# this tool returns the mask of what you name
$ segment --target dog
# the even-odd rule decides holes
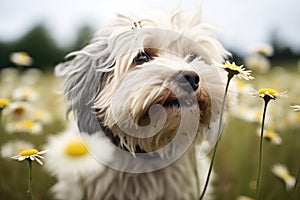
[[[138,15],[118,15],[115,21],[98,31],[88,45],[78,51],[69,54],[70,59],[56,67],[56,75],[65,77],[64,93],[67,101],[68,111],[73,113],[80,131],[90,134],[101,134],[110,141],[115,150],[110,161],[103,161],[106,166],[104,172],[89,181],[87,185],[87,193],[88,199],[126,200],[139,199],[145,200],[188,199],[198,199],[203,187],[209,162],[208,158],[199,159],[199,152],[203,146],[203,141],[208,141],[215,137],[216,123],[219,119],[224,89],[224,75],[215,65],[223,62],[229,54],[215,37],[216,30],[209,24],[202,22],[200,8],[194,12],[176,10],[169,13],[153,13]],[[209,186],[207,197],[213,196],[213,189]]]

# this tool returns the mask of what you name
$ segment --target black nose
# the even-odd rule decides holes
[[[198,74],[192,71],[182,71],[178,74],[177,79],[178,85],[184,89],[188,90],[189,86],[195,91],[198,89],[199,85],[200,78],[199,78]]]

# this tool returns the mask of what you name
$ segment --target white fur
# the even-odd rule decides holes
[[[96,34],[91,43],[79,51],[69,54],[75,58],[56,67],[57,75],[66,77],[65,92],[68,104],[68,112],[74,112],[80,130],[89,133],[103,134],[102,128],[104,127],[120,139],[119,147],[127,149],[134,160],[137,145],[150,154],[155,151],[160,155],[158,159],[167,159],[179,152],[175,152],[182,147],[180,143],[173,143],[167,151],[161,148],[171,142],[177,133],[180,137],[177,141],[191,141],[191,145],[183,153],[179,159],[162,169],[146,173],[132,173],[118,171],[107,166],[105,171],[86,185],[89,199],[131,199],[155,200],[164,199],[198,199],[206,174],[208,163],[207,158],[198,160],[199,153],[195,148],[207,137],[206,133],[211,130],[219,117],[220,108],[224,89],[223,74],[218,71],[214,65],[215,62],[221,63],[228,53],[217,40],[214,35],[215,30],[209,25],[201,21],[201,14],[199,10],[193,14],[181,11],[175,11],[167,14],[157,13],[150,15],[140,16],[118,15],[117,20],[101,30]],[[183,93],[172,78],[180,71],[195,71],[200,77],[200,85],[195,94],[200,104],[186,108],[178,108],[172,107],[159,112],[155,110],[150,124],[145,126],[141,129],[136,125],[141,121],[147,121],[146,115],[154,104],[162,105],[166,98],[170,98],[170,91],[175,91],[180,97]],[[155,49],[155,55],[151,61],[137,66],[133,65],[132,61],[137,54],[147,49]],[[122,167],[139,168],[139,164],[132,166],[128,160],[115,154],[112,160],[122,163]],[[138,132],[140,137],[130,136],[126,130],[142,130]],[[162,129],[157,130],[161,120],[165,123]],[[191,54],[197,55],[195,59],[187,62]],[[189,113],[187,119],[183,120],[183,112]],[[165,121],[161,118],[153,120],[157,116],[164,116]],[[149,162],[151,158],[144,158],[145,163]],[[191,138],[191,133],[195,133],[197,137]],[[193,119],[198,120],[192,124]]]

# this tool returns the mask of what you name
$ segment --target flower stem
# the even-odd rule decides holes
[[[28,191],[27,191],[29,194],[30,200],[34,200],[34,198],[32,188],[32,162],[28,157],[27,161],[28,159],[29,167],[29,174],[28,187]]]
[[[296,181],[291,194],[290,200],[293,200],[294,198],[295,193],[298,181],[300,177],[300,168],[299,166],[297,177],[296,176]]]
[[[271,100],[268,98],[264,98],[265,102],[264,107],[262,121],[261,130],[260,139],[259,156],[259,165],[257,181],[256,190],[256,198],[254,199],[258,200],[259,198],[259,189],[260,185],[261,173],[263,157],[263,135],[264,129],[265,119],[267,108],[268,102]]]
[[[2,110],[4,109],[0,108],[0,152],[1,154],[2,146],[2,133],[3,135],[2,128],[2,120],[1,122],[2,118]],[[2,172],[2,159],[0,155],[0,169]],[[2,188],[2,175],[0,178],[0,188]]]
[[[220,117],[219,121],[218,132],[218,134],[219,138],[218,138],[214,147],[213,154],[211,160],[209,169],[205,184],[204,188],[199,199],[200,200],[202,200],[204,197],[205,193],[207,189],[211,174],[212,169],[214,162],[217,149],[221,134],[222,130],[223,130],[222,127],[223,117],[225,108],[225,104],[228,91],[230,81],[234,75],[233,75],[229,73],[228,75],[227,84],[226,82],[225,92],[223,98]]]

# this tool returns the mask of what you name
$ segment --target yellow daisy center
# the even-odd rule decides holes
[[[34,126],[34,122],[33,122],[29,120],[25,120],[24,122],[23,120],[23,126],[28,129],[32,129]]]
[[[224,64],[225,66],[230,68],[233,69],[240,69],[240,67],[236,65],[234,64],[236,63],[232,63],[232,64],[228,62]]]
[[[8,106],[10,102],[9,101],[9,100],[1,98],[0,99],[0,108],[3,107],[4,107]]]
[[[20,52],[20,55],[25,57],[29,57],[29,54],[26,52]]]
[[[266,136],[270,138],[272,138],[276,137],[276,133],[274,131],[270,130],[266,130],[265,133]]]
[[[88,150],[85,144],[82,142],[78,140],[76,142],[76,140],[70,143],[66,146],[65,151],[67,155],[75,157],[82,156],[88,153]]]
[[[285,181],[289,179],[291,176],[289,172],[287,171],[285,171],[282,175],[282,177]]]
[[[274,95],[278,94],[278,91],[275,90],[270,88],[263,88],[259,90],[258,93],[261,94],[267,94]]]
[[[39,151],[36,149],[26,149],[28,150],[24,150],[20,152],[20,156],[31,156],[37,154]]]

